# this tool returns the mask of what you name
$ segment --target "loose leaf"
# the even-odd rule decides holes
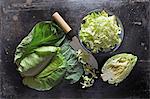
[[[76,83],[81,77],[83,73],[83,69],[82,64],[77,61],[78,60],[76,56],[76,52],[73,50],[69,44],[70,43],[67,43],[63,44],[61,48],[62,48],[62,52],[61,53],[63,54],[67,61],[67,65],[68,65],[66,69],[65,79],[70,81],[70,84]]]

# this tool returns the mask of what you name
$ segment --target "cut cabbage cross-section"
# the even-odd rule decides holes
[[[119,54],[112,57],[108,59],[102,68],[102,73],[104,74],[101,74],[101,76],[103,80],[104,81],[108,81],[109,84],[114,84],[116,85],[124,80],[129,74],[133,68],[136,63],[137,59],[137,56],[131,55],[133,54],[121,53],[123,54]]]

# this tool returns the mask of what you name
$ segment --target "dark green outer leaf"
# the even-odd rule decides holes
[[[63,44],[61,48],[62,48],[62,52],[61,53],[63,54],[67,61],[67,65],[68,65],[66,69],[65,79],[69,81],[71,85],[72,84],[75,83],[79,80],[83,73],[83,69],[82,64],[80,64],[77,60],[76,53],[71,47],[69,44],[70,43],[67,43]]]

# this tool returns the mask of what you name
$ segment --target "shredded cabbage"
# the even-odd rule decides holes
[[[102,51],[102,52],[110,50],[114,48],[118,43],[118,46],[121,42],[121,38],[119,36],[120,32],[121,34],[121,30],[120,26],[117,25],[116,17],[114,15],[110,16],[104,11],[100,12],[94,12],[88,15],[83,18],[84,22],[84,23],[81,24],[81,28],[80,33],[79,35],[81,40],[83,44],[85,44],[87,48],[91,50],[92,52],[97,53],[100,51]]]

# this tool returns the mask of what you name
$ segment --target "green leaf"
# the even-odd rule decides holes
[[[76,83],[78,80],[79,82],[79,80],[81,77],[83,73],[83,70],[82,65],[83,64],[79,63],[77,64],[72,67],[68,68],[66,72],[65,79],[70,81],[70,84]]]
[[[23,84],[28,86],[29,87],[40,91],[49,90],[59,83],[60,83],[60,82],[63,77],[65,72],[64,69],[59,69],[55,71],[51,73],[51,74],[46,77],[42,78],[34,77],[25,77],[23,80]]]
[[[45,77],[51,73],[51,72],[55,71],[60,68],[65,68],[67,66],[66,61],[63,55],[61,54],[57,54],[56,57],[55,55],[51,61],[51,63],[48,63],[50,64],[46,67],[47,68],[43,70],[38,76],[39,77]]]
[[[81,77],[83,73],[83,69],[82,64],[80,64],[77,60],[76,53],[71,47],[68,42],[66,43],[64,43],[61,48],[62,48],[62,51],[61,52],[64,56],[67,61],[67,65],[68,65],[66,69],[65,79],[69,81],[70,83],[71,84],[76,83]]]
[[[130,73],[136,63],[137,59],[137,56],[131,55],[133,54],[121,53],[123,54],[118,54],[108,59],[102,68],[102,73],[104,74],[101,74],[101,76],[103,80],[104,81],[108,81],[109,84],[116,84],[116,85],[124,80]]]

